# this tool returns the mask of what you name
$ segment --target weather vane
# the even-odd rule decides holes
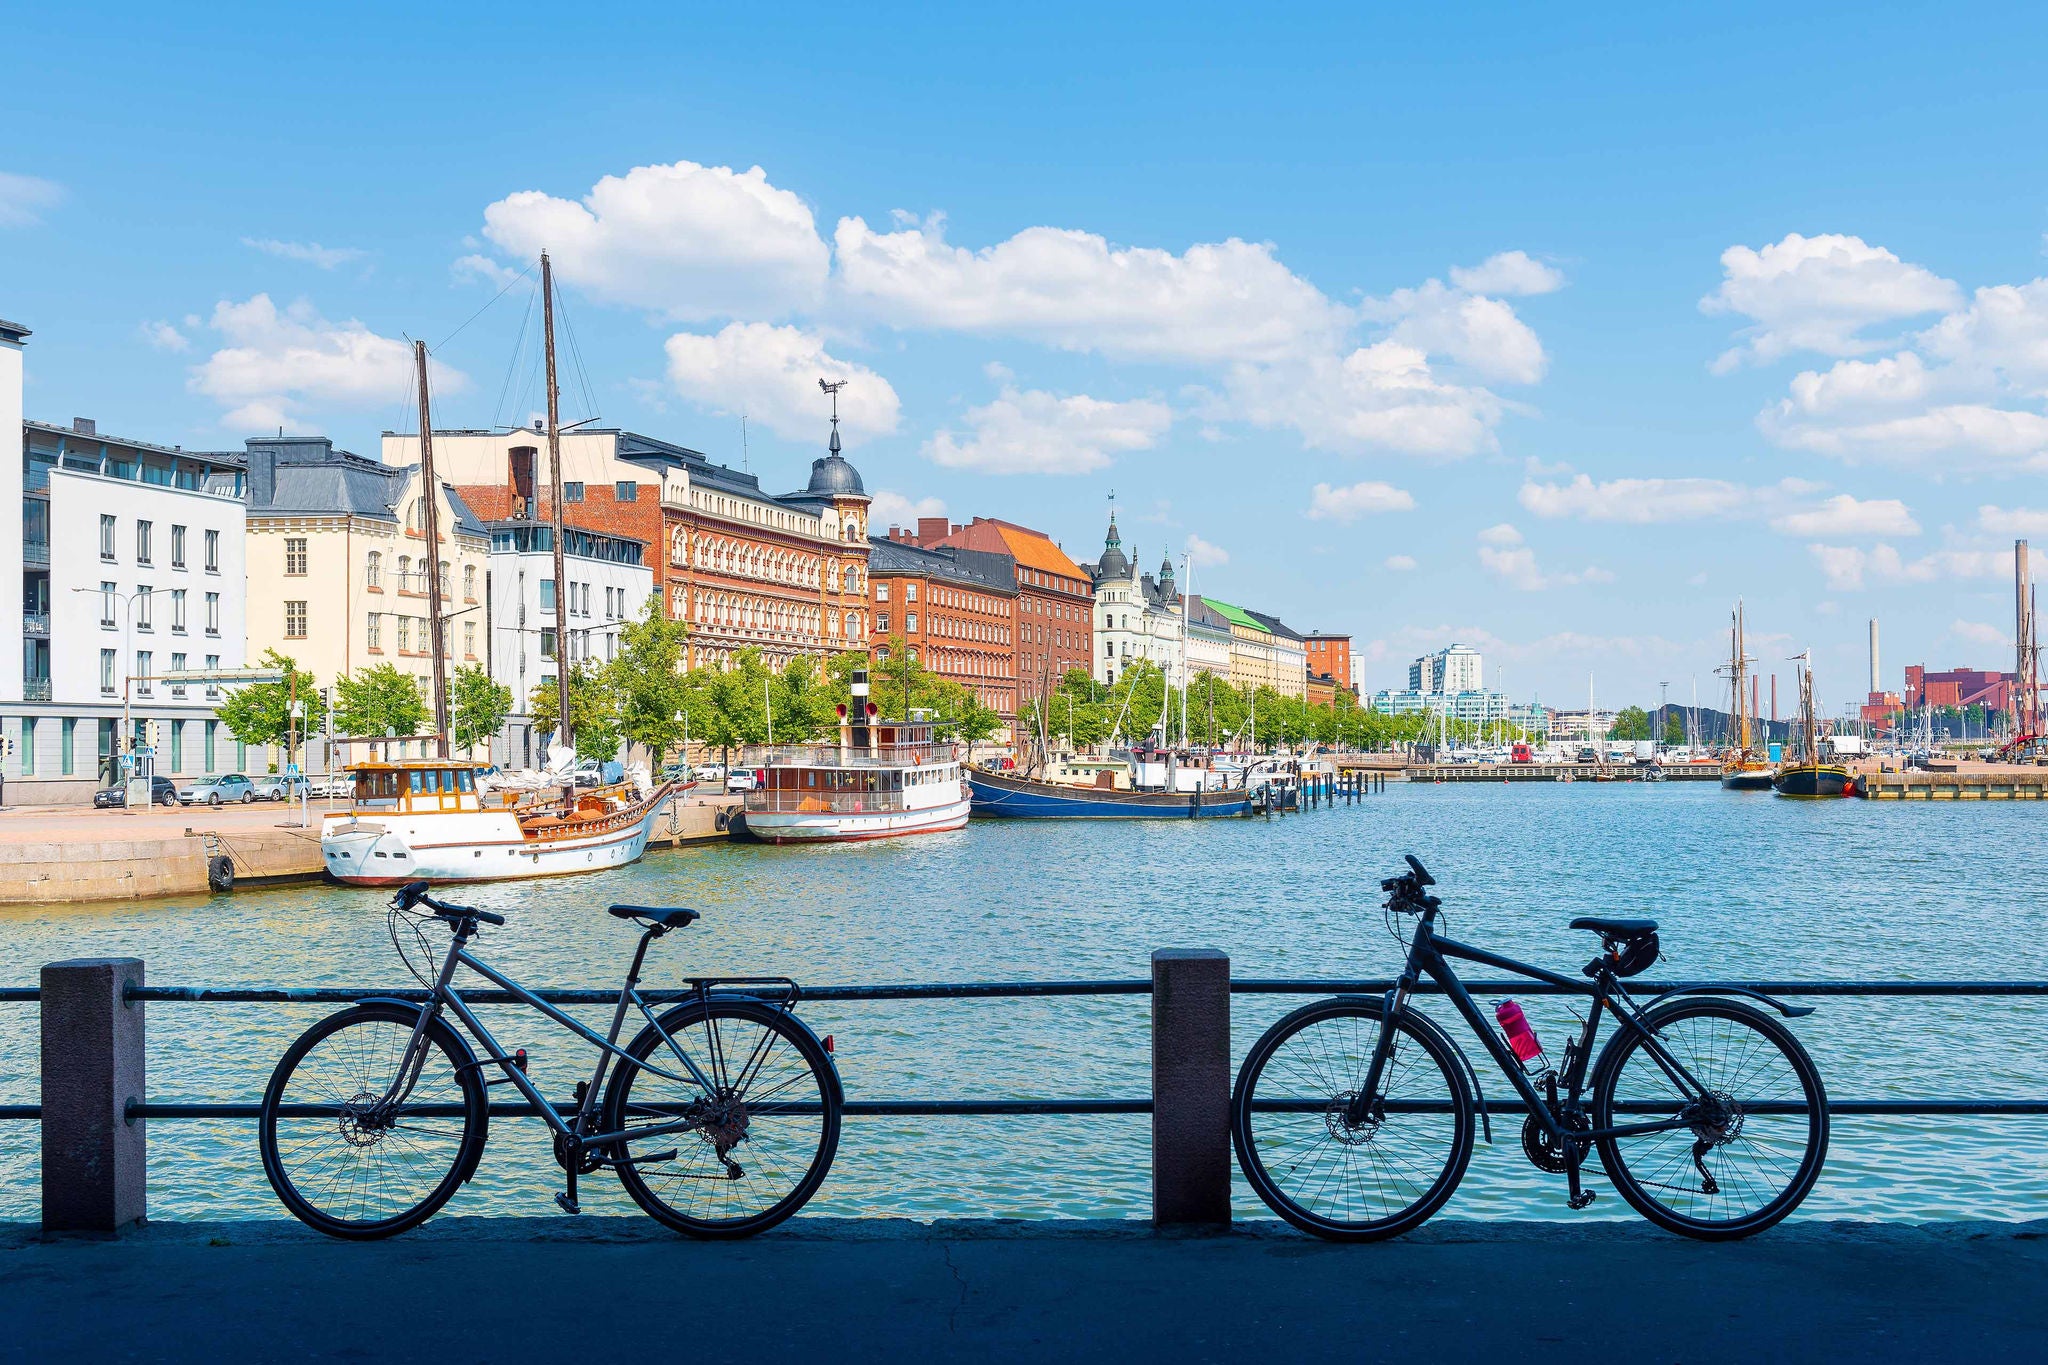
[[[849,382],[844,380],[829,382],[821,376],[818,381],[822,391],[830,396],[832,405],[832,413],[831,417],[832,431],[829,449],[835,453],[841,448],[837,431],[838,420],[837,409],[837,394]]]

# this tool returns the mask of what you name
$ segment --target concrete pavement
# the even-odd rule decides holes
[[[116,1241],[44,1241],[30,1228],[0,1229],[0,1361],[413,1361],[616,1360],[630,1353],[712,1361],[1078,1360],[1583,1361],[1589,1348],[1654,1362],[2038,1360],[2048,1356],[2048,1224],[1790,1224],[1745,1243],[1706,1246],[1627,1221],[1566,1224],[1435,1222],[1400,1242],[1328,1246],[1271,1223],[1240,1224],[1226,1234],[1158,1235],[1141,1223],[933,1223],[802,1219],[747,1243],[691,1243],[640,1219],[442,1219],[386,1244],[333,1243],[286,1223],[154,1225]]]

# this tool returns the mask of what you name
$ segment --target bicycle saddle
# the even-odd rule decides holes
[[[670,929],[684,927],[700,918],[700,913],[691,909],[676,907],[668,908],[621,904],[609,906],[610,915],[623,919],[643,919]]]
[[[1658,930],[1658,921],[1650,919],[1631,919],[1591,917],[1581,917],[1570,921],[1569,928],[1576,930],[1590,930],[1616,939],[1636,937],[1654,933]]]

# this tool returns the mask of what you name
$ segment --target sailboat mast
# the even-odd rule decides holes
[[[549,456],[556,638],[557,712],[556,743],[565,748],[574,745],[570,717],[570,606],[565,564],[564,506],[551,266],[549,256],[544,252],[540,260],[543,300],[548,452]]]
[[[433,710],[438,757],[449,758],[449,727],[441,575],[441,539],[439,531],[439,486],[433,463],[432,431],[428,377],[427,350],[424,341],[415,341],[421,450],[421,491],[426,554],[423,562],[428,583],[428,631],[431,662]]]

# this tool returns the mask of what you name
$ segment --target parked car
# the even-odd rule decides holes
[[[760,785],[760,777],[756,770],[744,769],[735,769],[725,779],[724,788],[727,793],[742,793],[756,791]]]
[[[174,806],[180,804],[176,785],[168,778],[159,776],[152,778],[152,799],[154,803],[163,806]],[[123,808],[126,803],[126,787],[118,785],[96,791],[93,800],[94,808]]]
[[[727,775],[724,765],[716,763],[708,763],[695,769],[694,776],[698,782],[716,782],[721,780]]]
[[[258,800],[295,800],[303,793],[310,794],[310,781],[303,775],[290,777],[274,774],[267,774],[251,779]]]
[[[355,783],[353,774],[345,771],[310,777],[308,791],[310,796],[316,798],[346,798],[354,795]]]
[[[679,761],[663,765],[658,777],[658,781],[668,783],[686,784],[692,781],[692,770],[688,763]]]
[[[177,799],[182,805],[203,804],[218,806],[231,802],[250,803],[258,799],[254,783],[246,774],[233,773],[214,777],[198,779],[177,789]]]

